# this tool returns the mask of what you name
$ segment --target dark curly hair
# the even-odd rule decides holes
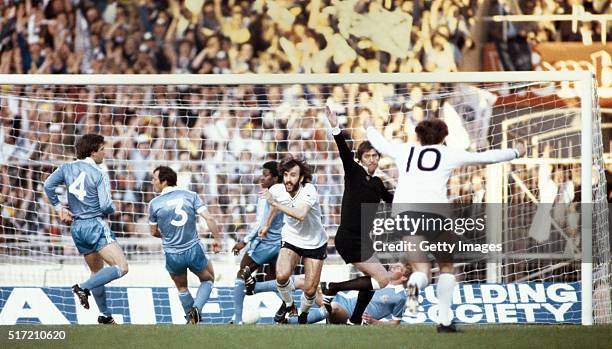
[[[442,143],[448,134],[448,128],[446,124],[443,120],[439,119],[431,119],[429,120],[424,120],[418,123],[416,127],[416,132],[421,145],[433,145]]]
[[[269,170],[271,176],[276,177],[277,177],[277,183],[281,183],[282,179],[279,173],[279,166],[278,162],[274,161],[269,161],[265,163],[261,166],[265,169]]]
[[[299,166],[300,170],[300,176],[303,176],[302,184],[311,182],[312,178],[311,169],[304,159],[300,157],[295,157],[290,155],[281,161],[278,168],[281,176],[284,176],[284,173],[290,170],[295,166]]]
[[[84,159],[88,157],[93,153],[97,152],[104,143],[104,137],[100,135],[94,134],[85,134],[77,140],[76,144],[75,144],[77,159]]]

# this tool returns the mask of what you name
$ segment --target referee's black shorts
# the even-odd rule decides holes
[[[359,232],[350,232],[341,228],[337,232],[335,238],[335,243],[336,249],[346,263],[354,263],[365,262],[373,256],[375,252],[373,248],[373,242],[368,235],[362,237]]]

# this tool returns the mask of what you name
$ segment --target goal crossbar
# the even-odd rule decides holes
[[[445,73],[374,73],[352,74],[172,74],[68,74],[62,75],[48,74],[28,75],[0,74],[0,80],[1,84],[26,85],[34,84],[53,85],[153,85],[157,84],[170,85],[266,85],[274,84],[278,85],[291,84],[348,84],[355,83],[359,84],[380,83],[444,83],[515,82],[541,82],[588,81],[593,77],[592,73],[587,71],[565,71],[561,72],[539,71],[526,71],[524,72],[467,72]]]

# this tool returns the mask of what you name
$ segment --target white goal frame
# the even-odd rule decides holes
[[[217,74],[213,75],[179,74],[121,75],[117,74],[61,75],[44,74],[36,75],[22,75],[0,74],[0,84],[17,85],[184,85],[260,85],[325,84],[418,83],[473,83],[492,82],[497,83],[536,82],[576,82],[575,89],[580,89],[581,129],[581,145],[592,144],[593,137],[592,130],[593,96],[595,86],[593,73],[586,71],[568,71],[556,72],[526,71],[524,72],[468,72],[446,73],[391,73],[369,74]],[[592,216],[589,210],[581,210],[581,243],[582,247],[581,282],[582,305],[581,314],[583,325],[593,325],[593,305]],[[593,152],[591,146],[581,146],[581,172],[582,188],[592,188],[592,179]],[[581,190],[581,204],[593,204],[592,190]]]

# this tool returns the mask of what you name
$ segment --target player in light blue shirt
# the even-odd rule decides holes
[[[179,297],[184,309],[188,323],[197,324],[201,319],[201,311],[209,298],[213,287],[214,275],[213,265],[205,255],[205,247],[198,235],[196,219],[198,215],[202,216],[205,220],[214,237],[213,250],[216,254],[221,250],[220,233],[217,223],[202,202],[197,193],[176,187],[177,175],[175,171],[165,165],[154,169],[152,182],[156,192],[161,193],[149,203],[149,219],[151,235],[161,238],[166,262],[166,267],[179,292]],[[201,282],[194,300],[188,289],[187,276],[187,268],[196,275]]]
[[[91,278],[84,282],[73,286],[73,292],[77,295],[82,306],[89,310],[89,303],[88,296],[92,293],[102,315],[97,319],[100,324],[110,324],[114,322],[106,303],[105,284],[123,276],[128,272],[127,260],[113,233],[104,218],[115,211],[115,207],[112,201],[108,175],[99,166],[103,161],[105,156],[104,145],[104,137],[94,134],[87,134],[78,139],[76,144],[77,160],[63,164],[48,177],[44,184],[45,192],[63,222],[71,225],[71,234],[78,251],[83,255],[92,273]],[[63,184],[68,188],[68,208],[61,206],[56,190]],[[105,262],[110,266],[104,267]]]
[[[391,279],[385,288],[376,290],[373,297],[368,304],[362,317],[363,323],[374,324],[399,324],[406,309],[406,302],[407,298],[406,287],[406,283],[412,271],[407,266],[401,263],[395,263],[390,265],[389,270]],[[349,297],[349,294],[340,291],[334,298],[330,305],[324,306],[323,300],[318,299],[319,308],[310,310],[307,319],[307,323],[317,323],[327,318],[331,324],[347,324],[347,320],[351,317],[357,303],[357,297]],[[277,292],[276,286],[274,281],[256,282],[255,293],[266,292]],[[291,284],[296,288],[302,289],[304,285],[304,275],[292,276]],[[297,323],[297,318],[288,318],[289,323]]]
[[[242,315],[243,303],[245,294],[250,295],[254,294],[254,290],[255,280],[251,273],[267,262],[271,266],[266,275],[266,279],[275,279],[275,262],[279,252],[281,244],[281,230],[283,226],[283,221],[284,215],[281,213],[274,217],[266,235],[263,237],[258,236],[258,232],[265,223],[271,207],[265,198],[259,198],[257,203],[256,220],[247,236],[243,240],[236,243],[232,250],[236,256],[248,243],[249,245],[248,251],[243,255],[235,283],[234,292],[234,297],[235,315],[232,321],[236,324],[242,324]],[[281,179],[278,169],[278,163],[275,161],[269,161],[263,164],[262,173],[260,180],[260,184],[263,189],[268,189],[273,185],[279,183]]]
[[[362,316],[363,323],[374,324],[400,324],[402,318],[406,308],[407,293],[405,288],[411,271],[404,265],[400,263],[395,263],[390,266],[391,279],[386,287],[375,291],[374,295],[367,306],[365,311]],[[347,319],[351,317],[357,303],[357,297],[347,297],[344,293],[339,293],[335,297],[331,304],[331,312],[328,308],[330,323],[338,324],[345,324]]]

